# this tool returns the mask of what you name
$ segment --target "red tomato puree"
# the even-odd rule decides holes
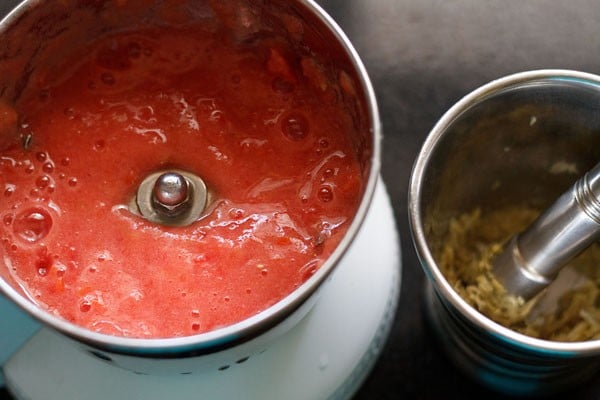
[[[240,321],[272,306],[308,279],[330,254],[342,238],[358,205],[364,184],[355,150],[347,133],[357,128],[340,98],[346,95],[339,72],[332,72],[312,56],[299,56],[285,40],[269,37],[240,41],[223,29],[140,29],[99,38],[80,54],[51,69],[36,82],[36,95],[21,99],[17,104],[0,103],[2,138],[0,142],[0,228],[3,263],[14,280],[32,301],[54,314],[96,332],[131,337],[171,337],[197,334]],[[202,177],[211,193],[211,201],[201,219],[186,227],[167,227],[150,222],[128,208],[141,181],[151,173],[168,169],[181,169]]]

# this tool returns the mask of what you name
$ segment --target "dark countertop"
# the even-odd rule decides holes
[[[389,341],[373,371],[356,396],[356,400],[468,398],[504,399],[504,397],[480,387],[466,378],[446,359],[426,325],[423,316],[423,299],[424,276],[411,243],[407,217],[407,189],[412,164],[426,136],[437,120],[459,98],[486,82],[510,73],[533,69],[552,68],[574,69],[600,74],[600,8],[595,0],[575,0],[567,2],[540,0],[517,1],[436,0],[320,0],[321,4],[347,33],[364,62],[373,82],[379,103],[384,132],[383,161],[383,176],[393,203],[403,251],[403,276],[399,308]],[[600,378],[567,393],[570,399],[600,399]],[[1,0],[0,15],[4,14],[6,3]]]
[[[424,320],[423,301],[424,277],[410,238],[407,215],[407,190],[412,165],[427,134],[442,114],[464,95],[493,79],[516,72],[534,69],[558,68],[573,69],[600,74],[600,8],[594,0],[578,0],[566,2],[538,0],[519,1],[441,0],[320,0],[321,4],[346,32],[365,64],[374,85],[380,108],[384,137],[382,174],[393,203],[403,251],[403,278],[398,312],[387,346],[371,374],[356,396],[356,400],[371,399],[439,399],[443,398],[498,399],[508,398],[483,388],[464,377],[442,353]],[[569,399],[600,399],[600,374],[595,380],[568,393]]]

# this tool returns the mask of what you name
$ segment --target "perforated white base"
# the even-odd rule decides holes
[[[48,329],[41,329],[4,367],[6,381],[11,392],[20,400],[59,400],[70,399],[87,400],[128,399],[161,400],[169,398],[178,399],[285,399],[289,400],[326,399],[346,399],[352,395],[368,374],[380,352],[394,317],[400,282],[400,249],[391,206],[384,185],[380,181],[371,208],[358,235],[334,273],[315,306],[301,322],[262,353],[220,371],[213,370],[189,375],[159,376],[140,375],[111,366],[83,352],[59,335]]]

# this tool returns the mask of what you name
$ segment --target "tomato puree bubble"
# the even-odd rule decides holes
[[[154,338],[193,335],[236,323],[265,310],[295,290],[318,270],[343,238],[358,207],[365,184],[358,154],[356,116],[349,112],[354,102],[339,82],[340,70],[289,38],[233,28],[225,5],[218,4],[217,20],[174,28],[139,27],[101,36],[60,64],[69,68],[48,67],[48,71],[29,84],[36,86],[14,104],[0,103],[0,114],[8,116],[0,127],[4,134],[0,150],[0,188],[4,193],[0,215],[0,243],[5,265],[30,298],[53,314],[94,331],[118,336]],[[168,170],[183,170],[202,178],[209,191],[209,202],[200,219],[186,226],[166,226],[148,221],[131,207],[140,183],[151,174]]]
[[[24,241],[30,243],[34,243],[38,242],[47,236],[52,226],[52,218],[48,212],[40,208],[31,208],[19,213],[12,222],[14,235]]]

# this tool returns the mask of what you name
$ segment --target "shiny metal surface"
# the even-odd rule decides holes
[[[140,183],[136,196],[129,204],[130,211],[141,216],[154,223],[170,226],[187,226],[202,217],[209,201],[209,193],[203,180],[198,176],[187,171],[177,170],[168,171],[159,171],[149,175]]]
[[[494,274],[510,293],[528,299],[533,297],[554,281],[558,273],[564,265],[596,241],[600,236],[600,164],[597,164],[560,197],[525,231],[514,237],[494,262]]]
[[[547,395],[577,384],[594,375],[600,365],[600,340],[573,342],[556,342],[529,337],[511,330],[489,319],[463,300],[446,279],[438,264],[451,220],[478,208],[483,213],[511,206],[545,208],[578,176],[577,172],[589,170],[600,157],[600,121],[597,117],[597,108],[600,103],[600,76],[570,70],[536,70],[509,75],[484,85],[462,98],[445,113],[433,128],[423,145],[414,166],[409,186],[409,221],[417,252],[432,288],[426,297],[429,317],[448,354],[459,368],[479,382],[508,395]]]
[[[173,172],[166,172],[158,177],[153,188],[153,199],[156,205],[163,207],[169,215],[176,212],[181,206],[186,204],[190,200],[189,193],[189,185],[185,178],[180,174]]]

